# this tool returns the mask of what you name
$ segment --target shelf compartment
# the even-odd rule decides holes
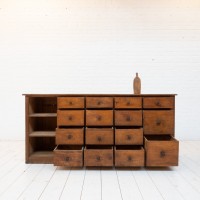
[[[30,133],[29,136],[32,137],[55,137],[55,131],[34,131]]]
[[[28,162],[31,163],[39,163],[52,164],[53,162],[53,151],[36,151],[32,153],[29,157]]]

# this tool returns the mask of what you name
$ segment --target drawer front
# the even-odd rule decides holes
[[[113,124],[113,111],[111,110],[86,110],[86,126],[112,126]]]
[[[69,144],[74,145],[72,144],[76,145],[74,144],[80,145],[84,144],[84,129],[82,128],[80,129],[56,129],[56,142],[57,146],[59,144]]]
[[[143,143],[143,130],[142,128],[140,129],[115,129],[115,144],[118,145],[142,145]]]
[[[111,97],[87,97],[86,100],[86,107],[89,108],[113,108],[113,98]]]
[[[144,150],[143,148],[140,150],[115,150],[115,166],[124,167],[133,166],[137,167],[144,166]]]
[[[179,144],[177,140],[165,141],[150,141],[145,139],[146,158],[146,166],[178,166],[178,158]]]
[[[95,149],[94,150],[90,149],[85,149],[84,154],[84,165],[87,166],[113,166],[113,151],[112,149],[108,149],[102,150],[104,149],[99,150]]]
[[[57,100],[58,109],[63,109],[67,108],[65,109],[76,108],[84,108],[84,97],[58,97]]]
[[[144,97],[143,100],[143,108],[154,109],[164,108],[173,109],[174,107],[174,97]]]
[[[142,108],[142,98],[140,97],[115,97],[115,108]]]
[[[113,145],[114,141],[113,136],[113,129],[109,128],[110,129],[101,128],[103,129],[99,128],[89,128],[87,129],[86,130],[86,135],[85,140],[87,145],[93,145],[91,144],[100,145]]]
[[[129,111],[131,110],[124,111],[126,110],[120,111],[121,110],[116,110],[115,113],[115,125],[118,126],[142,126],[142,111]]]
[[[54,165],[56,166],[60,166],[77,167],[82,167],[83,165],[83,151],[81,150],[54,150]]]
[[[58,110],[57,113],[57,125],[60,126],[83,126],[84,124],[84,110]]]
[[[144,123],[144,134],[147,135],[164,134],[174,135],[174,112],[173,110],[165,111],[151,111],[147,110],[149,111],[143,111]]]

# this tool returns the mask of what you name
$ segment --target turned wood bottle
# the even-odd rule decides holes
[[[136,73],[136,77],[135,77],[133,82],[134,94],[141,94],[141,81],[139,77],[138,78],[138,73]]]

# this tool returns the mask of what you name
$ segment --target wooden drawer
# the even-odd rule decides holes
[[[112,126],[113,124],[113,111],[111,110],[86,110],[86,126]]]
[[[113,147],[102,146],[96,147],[98,146],[86,146],[84,152],[84,165],[87,166],[113,166]]]
[[[57,103],[58,109],[63,109],[78,108],[84,108],[84,97],[58,97],[57,99]]]
[[[142,98],[140,97],[115,97],[115,108],[132,108],[132,109],[134,108],[139,109],[137,108],[142,108]]]
[[[79,145],[83,145],[84,143],[84,129],[82,128],[71,129],[69,128],[65,129],[61,129],[57,128],[56,131],[56,142],[57,146],[59,144],[65,144],[72,145],[74,144]]]
[[[114,144],[114,140],[113,137],[114,139],[113,129],[111,128],[87,128],[86,131],[85,143],[88,145],[93,145],[91,144],[100,145],[112,145]]]
[[[179,142],[171,136],[165,135],[161,135],[163,136],[145,136],[145,141],[146,161],[146,166],[177,166],[178,164],[178,156],[179,146]]]
[[[137,167],[144,166],[144,160],[145,154],[144,156],[144,151],[143,147],[139,146],[116,146],[115,149],[115,166],[124,167],[128,167],[132,166]]]
[[[173,109],[174,107],[174,97],[144,97],[143,100],[143,108],[152,109],[157,109],[164,108]]]
[[[111,97],[87,97],[86,100],[86,107],[89,108],[113,108],[113,98]]]
[[[84,124],[84,110],[58,110],[57,113],[57,126],[83,126]]]
[[[55,148],[54,153],[54,165],[59,166],[79,167],[82,167],[83,165],[83,147],[81,146],[71,146],[63,145],[59,145]]]
[[[140,111],[134,110],[136,111],[128,110],[116,110],[115,113],[115,125],[118,126],[142,126],[142,111],[138,110]]]
[[[173,135],[174,133],[174,110],[157,111],[153,111],[147,110],[149,111],[143,111],[143,115],[144,119],[143,118],[144,128],[144,134],[147,135],[165,134]]]
[[[142,145],[143,143],[143,129],[141,128],[137,129],[115,129],[115,144],[118,145]]]

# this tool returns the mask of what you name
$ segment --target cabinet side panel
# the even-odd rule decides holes
[[[28,163],[28,158],[30,153],[29,152],[29,97],[26,96],[25,99],[25,162]]]

